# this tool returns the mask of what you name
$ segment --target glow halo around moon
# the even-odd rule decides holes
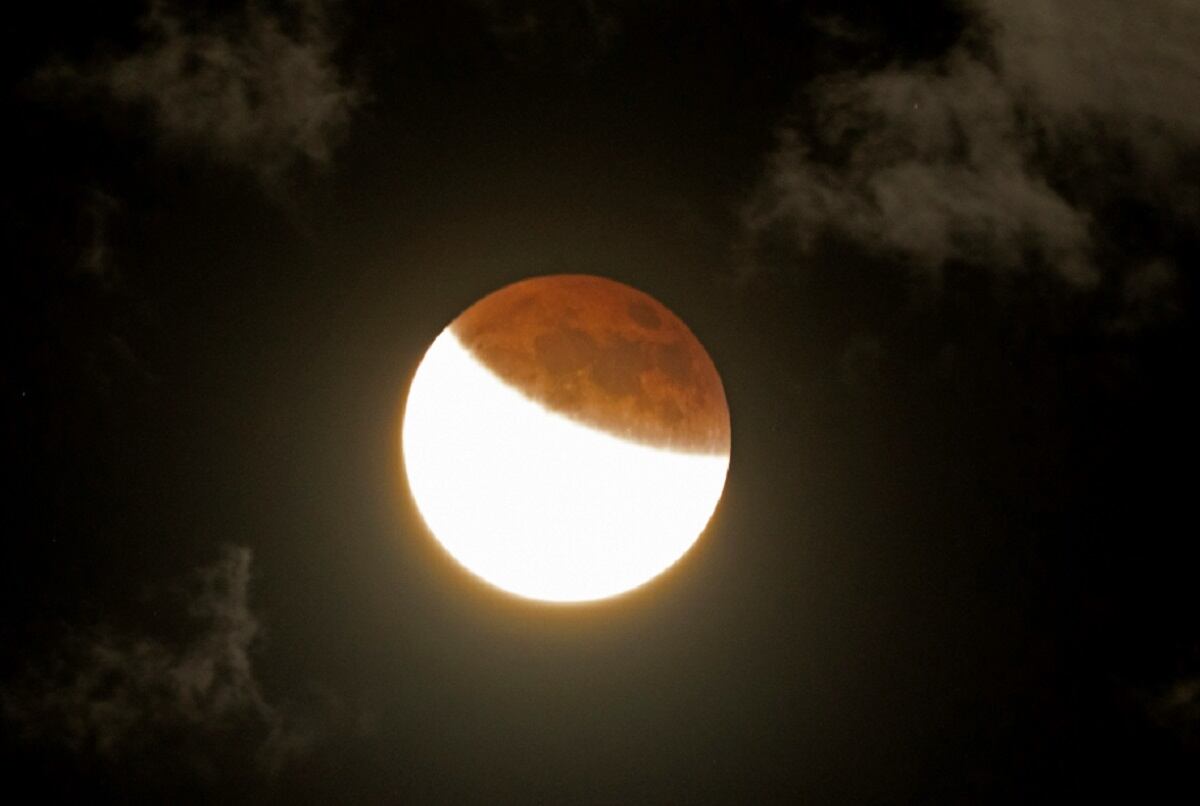
[[[452,323],[435,339],[420,363],[409,390],[401,434],[405,472],[418,509],[432,535],[464,568],[500,589],[525,598],[554,602],[579,602],[607,598],[638,587],[662,573],[686,553],[706,527],[722,494],[729,463],[729,452],[675,450],[628,439],[550,408],[499,377],[462,343]],[[723,392],[720,400],[728,439]],[[711,363],[696,341],[705,362]]]

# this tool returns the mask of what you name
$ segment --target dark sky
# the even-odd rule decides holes
[[[1107,796],[1138,803],[1194,803],[1200,794],[1200,627],[1197,620],[1195,261],[1200,254],[1200,7],[1182,0],[964,0],[953,3],[456,0],[384,4],[293,2],[37,4],[5,20],[4,407],[12,480],[7,486],[0,692],[5,780],[47,802],[532,803],[1022,803]],[[465,306],[508,281],[555,271],[602,274],[648,291],[687,321],[721,370],[732,412],[733,454],[726,494],[706,535],[676,569],[615,602],[563,608],[516,601],[476,583],[433,543],[408,496],[396,444],[404,393],[425,347]]]

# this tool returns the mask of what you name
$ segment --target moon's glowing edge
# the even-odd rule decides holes
[[[414,377],[407,398],[401,437],[405,472],[419,512],[433,535],[460,564],[489,583],[518,596],[552,602],[580,602],[610,597],[642,585],[674,564],[696,541],[712,516],[724,487],[729,461],[728,455],[679,453],[625,441],[545,409],[499,379],[475,359],[447,327],[429,347]]]

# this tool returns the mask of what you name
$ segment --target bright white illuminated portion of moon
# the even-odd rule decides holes
[[[552,412],[508,385],[480,363],[448,328],[439,335],[422,360],[409,391],[402,429],[403,460],[416,505],[433,535],[458,562],[489,583],[518,596],[544,601],[576,602],[607,598],[634,588],[659,575],[688,551],[707,525],[722,493],[729,464],[728,455],[677,452],[626,441]]]

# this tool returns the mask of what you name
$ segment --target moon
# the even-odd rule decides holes
[[[466,569],[492,585],[519,597],[550,602],[581,602],[613,597],[654,579],[683,556],[706,528],[724,489],[730,457],[730,419],[724,390],[715,366],[697,338],[679,318],[651,296],[614,280],[586,275],[552,275],[526,279],[492,292],[464,311],[439,334],[424,355],[408,391],[401,432],[403,464],[417,509],[436,540]]]

